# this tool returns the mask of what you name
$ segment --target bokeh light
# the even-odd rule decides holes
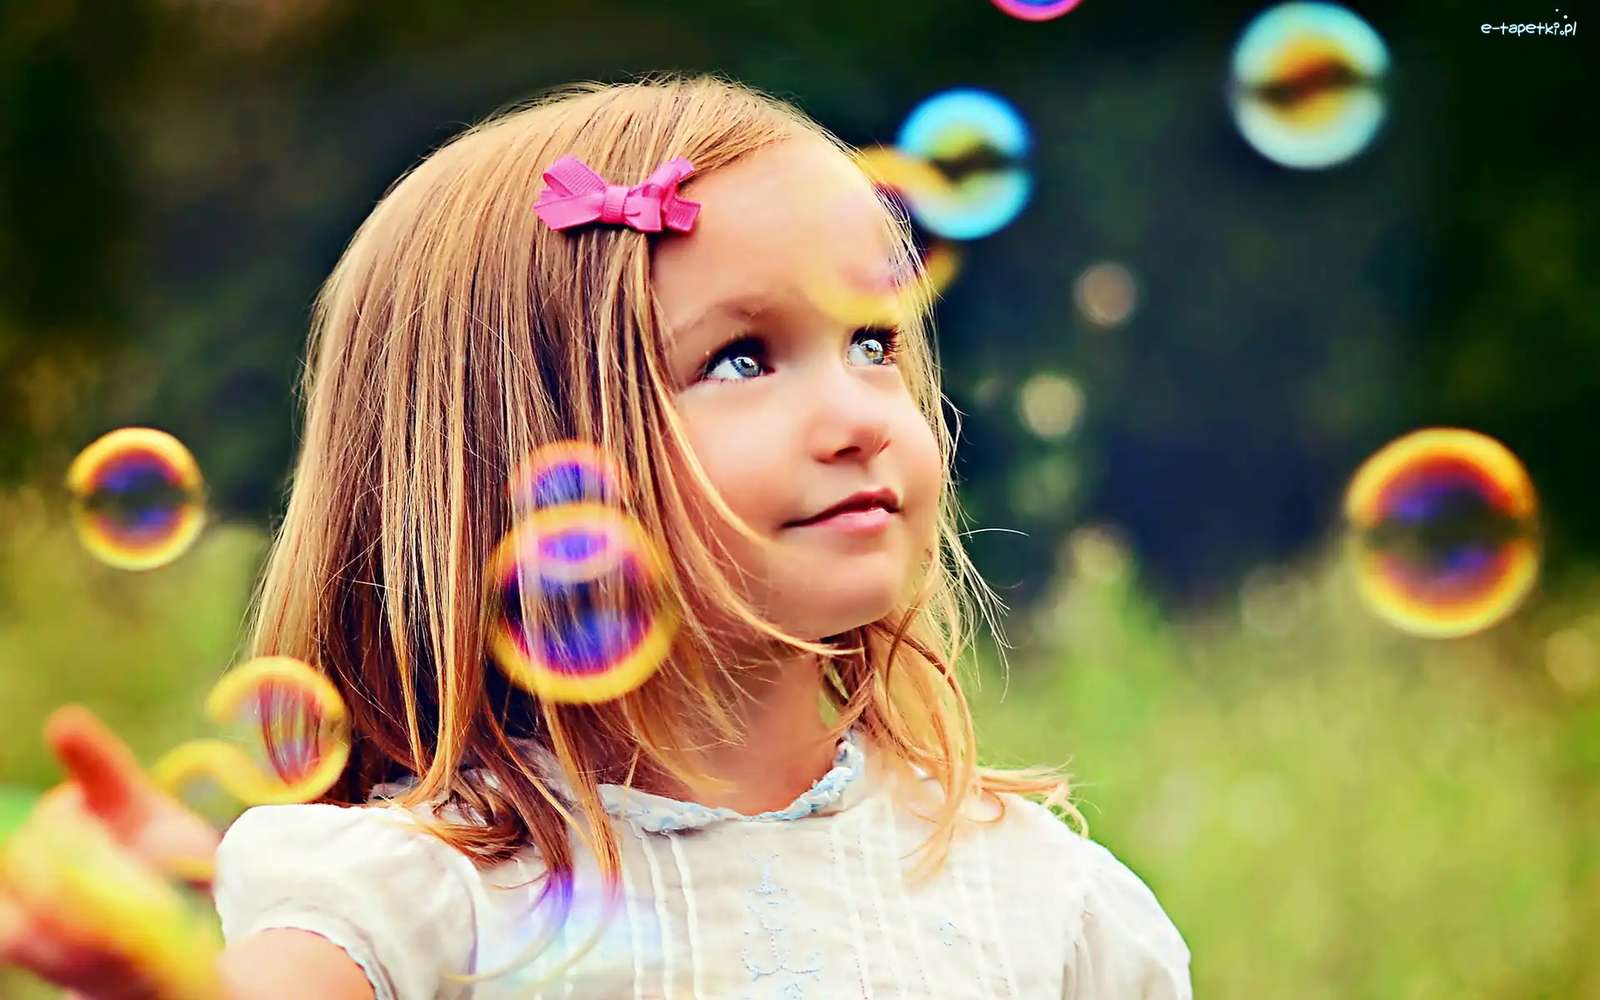
[[[95,440],[78,454],[67,471],[66,484],[73,500],[74,518],[82,544],[97,558],[116,568],[142,571],[161,566],[183,554],[197,537],[204,523],[203,481],[197,464],[188,449],[171,434],[144,426],[117,429]]]
[[[987,236],[1013,221],[1028,202],[1033,180],[1025,159],[1031,147],[1029,128],[1019,112],[1005,100],[992,93],[974,88],[957,88],[933,95],[914,108],[901,127],[896,143],[899,151],[935,165],[951,184],[947,192],[916,192],[907,203],[918,223],[931,232],[948,239],[971,240]]]
[[[1079,274],[1074,283],[1074,301],[1081,315],[1094,325],[1101,328],[1113,328],[1127,322],[1137,306],[1137,288],[1131,272],[1121,264],[1109,261],[1092,264]]]
[[[1600,688],[1600,643],[1587,631],[1580,627],[1574,626],[1561,629],[1548,636],[1545,643],[1545,666],[1552,680],[1567,693],[1576,696],[1586,695]]]
[[[1431,428],[1411,433],[1382,448],[1359,468],[1348,487],[1345,502],[1357,579],[1364,597],[1375,612],[1399,628],[1420,636],[1445,637],[1469,634],[1497,623],[1518,606],[1536,581],[1539,559],[1536,495],[1522,463],[1502,444],[1477,432],[1451,428]]]
[[[1041,438],[1050,439],[1065,437],[1077,426],[1085,405],[1084,395],[1075,380],[1055,372],[1041,372],[1030,376],[1024,383],[1018,397],[1019,412],[1023,423],[1030,431]]]
[[[1386,112],[1381,83],[1390,59],[1381,37],[1362,19],[1342,6],[1325,3],[1292,2],[1271,8],[1251,21],[1241,36],[1233,55],[1229,98],[1236,123],[1247,141],[1263,155],[1287,167],[1320,168],[1343,162],[1365,148],[1377,132]]]
[[[1082,0],[991,0],[996,7],[1007,14],[1018,19],[1032,21],[1050,20],[1062,16],[1076,8]]]
[[[622,696],[645,682],[667,656],[678,618],[664,597],[661,585],[663,556],[635,521],[613,508],[589,502],[545,509],[520,520],[492,554],[487,574],[498,612],[491,636],[491,651],[502,670],[515,683],[539,697],[560,703],[598,703]]]

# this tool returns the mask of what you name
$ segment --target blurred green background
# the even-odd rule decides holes
[[[1600,964],[1582,936],[1600,920],[1600,518],[1594,517],[1600,345],[1595,132],[1578,124],[1593,90],[1577,39],[1481,35],[1481,20],[1548,20],[1543,4],[1457,11],[1427,4],[1353,5],[1389,43],[1388,118],[1369,150],[1329,171],[1289,171],[1259,156],[1235,131],[1224,98],[1228,53],[1259,4],[1085,4],[1061,20],[1028,25],[979,0],[507,3],[11,0],[0,4],[0,719],[0,829],[21,797],[60,778],[38,732],[53,705],[80,700],[104,714],[148,761],[201,727],[199,700],[240,651],[242,610],[276,516],[295,438],[292,396],[313,292],[384,188],[420,156],[490,110],[556,83],[666,69],[718,71],[791,99],[851,143],[889,143],[915,103],[949,86],[982,86],[1015,104],[1033,128],[1035,195],[1017,222],[965,247],[965,266],[938,309],[947,394],[962,415],[959,469],[978,564],[1009,604],[1010,676],[988,643],[970,665],[984,757],[995,763],[1069,762],[1092,831],[1148,881],[1193,948],[1196,995],[1263,997],[1600,997]],[[1442,423],[1491,433],[1523,458],[1542,499],[1547,561],[1539,589],[1506,623],[1464,640],[1411,639],[1365,612],[1337,555],[1340,491],[1359,460],[1402,432]],[[59,481],[74,452],[104,431],[130,422],[163,427],[188,443],[208,477],[214,522],[192,552],[160,571],[125,574],[94,563],[73,538]],[[1138,307],[1122,326],[1096,327],[1074,303],[1073,279],[1109,259],[1134,275]],[[1040,371],[1069,379],[1083,403],[1067,433],[1039,434],[1019,390]],[[37,992],[0,972],[0,996]]]

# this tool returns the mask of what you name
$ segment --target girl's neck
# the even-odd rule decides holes
[[[741,745],[714,745],[696,753],[698,767],[732,784],[726,792],[691,790],[670,778],[644,790],[708,806],[731,808],[746,816],[785,808],[832,768],[836,747],[822,713],[820,701],[821,674],[817,659],[809,654],[767,664],[740,673],[739,686],[744,692],[736,711],[748,735]]]

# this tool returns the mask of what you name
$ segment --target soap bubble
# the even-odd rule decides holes
[[[1249,143],[1269,159],[1293,168],[1321,168],[1342,162],[1365,148],[1380,128],[1386,109],[1380,84],[1390,62],[1384,42],[1366,22],[1342,6],[1326,3],[1292,2],[1274,7],[1257,16],[1244,31],[1234,51],[1229,97],[1236,123]]]
[[[898,326],[921,312],[951,284],[961,267],[961,252],[954,243],[938,239],[922,247],[916,259],[906,259],[888,239],[889,231],[885,228],[878,256],[869,265],[841,264],[832,255],[817,261],[811,273],[803,276],[809,297],[821,309],[842,322],[858,326]],[[904,203],[910,189],[934,190],[948,186],[938,171],[888,147],[874,147],[857,153],[858,164],[878,188]],[[877,201],[850,198],[835,208],[819,207],[833,227],[833,238],[841,242],[862,240],[860,234],[882,224],[881,207]]]
[[[1433,427],[1409,434],[1385,446],[1357,469],[1344,498],[1354,566],[1362,595],[1377,614],[1399,628],[1425,637],[1464,636],[1498,623],[1522,601],[1536,580],[1539,561],[1536,496],[1526,471],[1514,455],[1496,440],[1470,430]]]
[[[932,95],[914,109],[903,124],[895,144],[901,152],[936,166],[950,184],[946,191],[912,191],[907,203],[918,223],[931,232],[948,239],[971,240],[987,236],[1010,223],[1027,203],[1033,180],[1024,162],[1030,148],[1029,129],[1018,111],[999,96],[974,88],[957,88]]]
[[[1082,0],[992,0],[996,7],[1011,16],[1022,20],[1039,21],[1060,17],[1076,8]]]
[[[128,427],[109,432],[83,449],[70,465],[65,482],[73,497],[74,517],[82,543],[98,559],[119,569],[142,570],[162,566],[185,552],[199,534],[204,520],[203,481],[197,464],[187,448],[170,434],[147,427]]]
[[[544,509],[521,519],[491,555],[487,576],[498,609],[489,644],[497,663],[513,682],[539,697],[555,702],[596,703],[620,697],[644,683],[667,656],[678,621],[660,588],[664,563],[660,552],[632,518],[601,504],[582,503]]]
[[[286,656],[262,656],[232,669],[216,684],[206,699],[205,715],[234,735],[231,739],[206,738],[191,740],[166,753],[151,769],[152,779],[169,793],[187,800],[204,793],[211,782],[244,805],[301,803],[313,800],[327,792],[342,774],[350,752],[350,723],[344,703],[331,681],[305,662]]]
[[[620,494],[621,477],[614,462],[593,444],[575,440],[564,440],[544,445],[513,471],[509,486],[513,507],[518,516],[555,506],[582,502],[613,503]]]

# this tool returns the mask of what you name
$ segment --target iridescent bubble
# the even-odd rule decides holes
[[[1326,3],[1294,2],[1276,6],[1257,16],[1245,29],[1234,51],[1229,96],[1235,120],[1245,138],[1259,152],[1278,163],[1295,168],[1321,168],[1342,162],[1364,149],[1378,131],[1386,111],[1381,85],[1390,60],[1382,39],[1365,21],[1342,6]]]
[[[197,463],[182,443],[166,432],[144,427],[129,427],[110,432],[85,447],[70,465],[65,482],[73,498],[74,516],[81,541],[92,554],[108,564],[122,569],[141,570],[162,566],[185,552],[199,534],[204,520],[203,483]]]
[[[1462,636],[1496,624],[1518,606],[1536,581],[1540,556],[1536,495],[1522,463],[1498,441],[1473,431],[1433,427],[1409,434],[1382,448],[1356,471],[1345,496],[1345,512],[1351,531],[1351,552],[1361,593],[1375,613],[1406,632],[1433,637]]]
[[[244,734],[233,740],[206,738],[188,741],[164,755],[151,769],[153,781],[179,798],[196,781],[214,781],[238,801],[247,805],[300,803],[319,798],[336,783],[349,757],[351,734],[346,706],[331,681],[308,664],[285,655],[256,658],[229,671],[209,693],[205,706],[206,716],[223,727],[241,727]]]
[[[593,444],[575,440],[562,440],[542,446],[513,471],[509,486],[514,510],[518,516],[555,506],[583,502],[610,503],[619,495],[620,475],[614,462]]]
[[[622,696],[647,681],[668,654],[678,621],[662,590],[663,557],[635,521],[614,508],[590,502],[542,509],[520,520],[492,554],[486,575],[498,610],[489,643],[495,660],[512,681],[537,696],[557,703],[598,703]]]
[[[931,232],[949,239],[970,240],[987,236],[1011,222],[1021,212],[1031,192],[1032,176],[1024,161],[1030,149],[1029,129],[1020,114],[1008,102],[989,92],[973,88],[957,88],[934,95],[916,106],[902,126],[896,144],[900,151],[935,166],[949,182],[949,191],[914,192],[908,204],[918,223]]]
[[[1047,20],[1059,17],[1071,11],[1080,4],[1082,0],[992,0],[996,7],[1011,16],[1022,20],[1037,21]]]
[[[952,198],[955,192],[953,183],[939,168],[926,160],[890,146],[872,146],[857,150],[853,156],[857,165],[877,186],[896,193],[909,203],[923,198]]]
[[[955,244],[940,239],[919,250],[918,259],[905,261],[886,238],[875,263],[866,269],[853,266],[836,266],[834,258],[818,262],[815,272],[806,276],[808,292],[818,307],[852,326],[896,326],[921,312],[953,282],[961,267],[961,252]],[[927,174],[933,175],[932,190],[945,183],[936,170],[887,147],[876,147],[858,152],[858,162],[875,185],[894,198],[904,200],[910,187],[923,185]],[[863,227],[863,213],[881,219],[881,207],[877,202],[849,200],[835,209],[835,223],[839,241],[855,240]]]

